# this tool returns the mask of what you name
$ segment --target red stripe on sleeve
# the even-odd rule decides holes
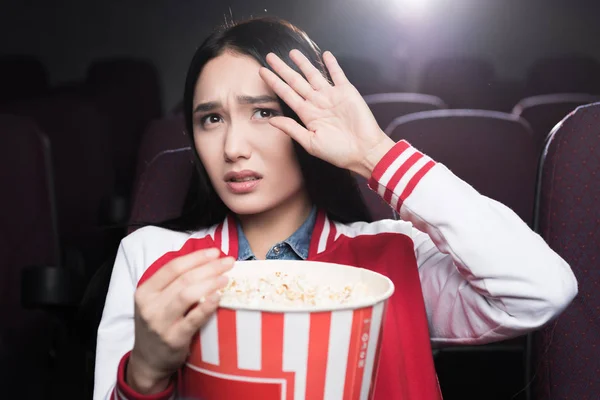
[[[423,157],[423,154],[419,152],[415,152],[412,156],[409,157],[407,161],[402,164],[394,174],[389,182],[386,186],[386,190],[383,198],[389,205],[391,202],[394,189],[398,183],[407,172],[417,161]]]
[[[388,153],[386,153],[380,162],[376,165],[374,169],[371,177],[368,182],[370,189],[377,191],[379,185],[378,181],[379,182],[385,172],[396,159],[406,150],[410,147],[409,143],[401,139]]]
[[[430,160],[411,178],[406,187],[402,193],[399,198],[398,207],[398,212],[403,202],[413,191],[419,182],[425,175],[435,164],[435,162]]]

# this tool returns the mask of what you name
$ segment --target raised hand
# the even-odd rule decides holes
[[[219,301],[218,290],[226,286],[228,278],[222,275],[233,267],[234,258],[218,259],[220,252],[217,248],[192,253],[173,260],[164,266],[138,288],[135,294],[135,341],[127,369],[127,382],[133,389],[142,394],[154,394],[166,389],[171,377],[183,364],[188,356],[192,338],[217,308]]]
[[[380,129],[368,106],[354,86],[349,82],[334,56],[329,52],[324,52],[323,59],[335,85],[331,85],[300,51],[292,50],[289,56],[302,72],[303,76],[294,70],[272,52],[267,57],[267,62],[277,74],[266,68],[261,68],[260,76],[272,89],[298,116],[307,128],[288,117],[273,117],[268,121],[274,126],[282,130],[299,143],[311,154],[339,167],[348,169],[368,178],[376,164],[395,143]]]

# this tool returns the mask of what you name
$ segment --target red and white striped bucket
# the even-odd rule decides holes
[[[301,261],[253,261],[237,263],[230,275],[254,273],[262,275],[277,271],[317,276],[325,282],[363,282],[369,289],[370,299],[353,307],[344,306],[295,309],[291,311],[274,307],[257,309],[247,308],[220,308],[204,327],[192,344],[191,353],[182,377],[181,398],[208,400],[228,399],[293,400],[366,400],[372,398],[373,383],[378,363],[383,319],[387,301],[395,288],[387,277],[368,270],[335,264]]]

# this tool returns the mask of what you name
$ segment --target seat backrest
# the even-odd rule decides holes
[[[180,148],[190,146],[191,142],[188,137],[185,128],[184,120],[182,115],[174,115],[162,119],[151,121],[144,133],[137,154],[137,162],[133,188],[137,188],[137,183],[149,164],[156,158],[158,154],[165,150]]]
[[[600,356],[600,292],[598,288],[600,284],[600,102],[580,107],[552,131],[546,146],[541,164],[538,191],[536,227],[538,231],[551,248],[559,254],[571,267],[578,281],[579,293],[572,303],[560,317],[534,335],[534,352],[533,373],[536,378],[537,399],[544,400],[568,398],[577,399],[597,399],[600,392],[600,376],[598,372]]]
[[[6,167],[0,176],[0,187],[4,188],[2,192],[2,202],[0,230],[0,257],[3,269],[1,283],[3,288],[0,292],[3,304],[6,296],[16,291],[19,286],[19,273],[15,275],[16,280],[7,278],[22,267],[36,265],[59,265],[58,235],[51,166],[50,144],[48,139],[31,119],[9,115],[0,115],[0,158]]]
[[[523,99],[514,107],[513,114],[520,116],[529,122],[534,132],[536,144],[541,150],[544,144],[546,138],[553,128],[569,114],[579,106],[600,101],[600,96],[584,94],[570,94],[555,94],[534,96]]]
[[[120,193],[127,195],[132,185],[135,169],[135,158],[142,136],[148,124],[154,119],[160,118],[162,111],[162,106],[158,74],[155,67],[151,62],[139,59],[117,58],[95,61],[88,70],[86,81],[86,85],[99,110],[110,119],[112,141],[116,144],[110,149],[118,178],[117,182]]]
[[[91,246],[89,237],[84,236],[88,233],[99,233],[99,226],[101,222],[101,212],[105,202],[114,192],[114,170],[109,155],[110,144],[107,121],[86,98],[73,94],[60,94],[16,103],[6,108],[13,114],[30,117],[47,134],[52,146],[57,204],[61,239],[76,246]]]
[[[52,337],[53,324],[48,316],[39,311],[22,309],[20,302],[21,272],[28,266],[56,266],[60,264],[56,223],[56,213],[53,195],[49,140],[31,119],[8,115],[0,115],[0,157],[3,167],[0,177],[2,204],[0,211],[0,317],[0,369],[2,373],[0,379],[6,398],[42,398],[46,387],[44,381],[48,375],[48,360]],[[32,379],[37,384],[31,385]]]
[[[527,123],[518,117],[500,112],[475,110],[439,110],[412,114],[396,119],[388,128],[387,133],[396,141],[404,139],[437,161],[443,164],[459,177],[471,185],[482,194],[500,202],[512,209],[528,224],[532,225],[536,175],[538,159],[533,142],[533,134]]]
[[[488,109],[493,102],[493,93],[490,87],[496,81],[494,68],[491,63],[483,59],[464,57],[444,58],[435,59],[425,66],[423,74],[420,79],[420,85],[419,92],[440,97],[450,108],[463,108]]]
[[[528,73],[527,80],[527,91],[530,96],[545,94],[560,93],[577,93],[600,94],[600,62],[592,57],[584,55],[565,55],[563,56],[543,58],[536,61],[531,67]]]
[[[189,146],[161,151],[148,164],[138,180],[134,193],[134,199],[130,219],[130,226],[129,233],[133,232],[140,225],[162,222],[180,215],[184,207],[194,170],[193,153]]]
[[[434,110],[447,108],[447,105],[438,97],[429,95],[414,93],[380,93],[364,96],[364,100],[368,104],[376,119],[381,129],[385,130],[394,119],[401,116],[417,112]]]

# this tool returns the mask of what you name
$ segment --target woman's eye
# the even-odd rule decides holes
[[[275,110],[267,109],[260,109],[256,110],[253,116],[253,118],[260,119],[267,119],[277,115],[278,114]]]
[[[216,124],[222,121],[222,119],[219,115],[215,114],[211,114],[203,117],[202,116],[201,123],[203,126],[214,124]]]

